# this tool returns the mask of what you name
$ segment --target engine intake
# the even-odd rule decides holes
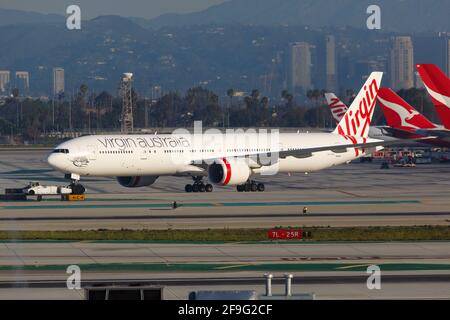
[[[120,185],[124,187],[131,188],[145,187],[154,184],[158,177],[159,176],[131,176],[127,177],[117,177],[117,180]]]
[[[249,178],[252,172],[248,165],[244,160],[240,159],[231,159],[229,160],[225,158],[217,161],[213,164],[208,167],[208,175],[209,181],[214,184],[226,186],[227,185],[239,185],[245,183]]]

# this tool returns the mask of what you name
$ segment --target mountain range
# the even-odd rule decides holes
[[[13,25],[36,24],[43,24],[64,23],[65,19],[64,16],[55,14],[45,14],[34,12],[24,11],[20,10],[2,9],[0,7],[0,26]]]
[[[367,15],[366,10],[371,5],[377,5],[381,7],[382,27],[385,31],[404,32],[450,31],[450,23],[448,17],[450,10],[450,1],[445,0],[305,0],[230,0],[202,11],[186,14],[166,14],[147,21],[146,25],[155,28],[159,28],[163,26],[182,26],[204,24],[240,24],[263,25],[305,25],[316,27],[350,26],[356,28],[366,28]]]
[[[362,29],[366,28],[366,22],[369,15],[365,12],[369,5],[377,5],[381,8],[382,30],[392,32],[403,32],[414,33],[421,32],[450,31],[450,21],[447,16],[450,11],[450,1],[446,0],[230,0],[201,11],[184,14],[168,13],[152,19],[130,17],[131,20],[143,27],[157,29],[162,27],[173,26],[181,27],[185,26],[215,24],[222,25],[236,24],[269,26],[282,25],[302,25],[314,27],[341,27],[346,26]],[[0,25],[40,23],[58,23],[65,20],[64,15],[45,14],[15,10],[0,9]]]
[[[386,71],[390,45],[390,38],[399,32],[413,35],[415,61],[423,63],[434,63],[445,66],[446,62],[445,48],[441,46],[446,38],[429,33],[434,30],[449,31],[449,20],[445,17],[450,10],[450,0],[333,0],[232,0],[200,12],[180,15],[164,15],[150,20],[142,18],[127,18],[119,16],[101,16],[91,20],[83,21],[81,30],[71,31],[67,30],[64,16],[0,9],[0,27],[1,41],[0,70],[11,70],[11,86],[15,86],[14,71],[30,71],[31,94],[48,94],[52,87],[52,68],[61,66],[66,72],[66,89],[69,93],[84,82],[93,90],[108,90],[115,93],[122,72],[132,72],[136,74],[135,88],[148,95],[151,86],[159,85],[168,90],[184,90],[193,86],[200,85],[223,92],[232,87],[245,91],[260,88],[277,96],[285,84],[288,61],[289,43],[303,41],[311,43],[313,79],[315,87],[323,88],[325,80],[325,36],[331,34],[336,35],[340,85],[348,89],[360,84],[361,76],[368,73],[368,65]],[[380,4],[382,11],[382,32],[369,31],[365,26],[367,4],[374,2]],[[417,36],[413,33],[422,31],[430,34]]]

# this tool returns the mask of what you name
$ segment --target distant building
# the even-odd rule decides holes
[[[449,50],[449,39],[446,34],[441,33],[443,34],[423,35],[413,37],[414,53],[414,64],[433,64],[437,65],[440,69],[447,73]]]
[[[299,42],[290,44],[289,56],[288,73],[288,81],[289,91],[295,95],[298,94],[304,94],[308,90],[312,88],[311,73],[311,49],[309,44],[305,42]]]
[[[64,69],[62,68],[54,68],[53,71],[53,95],[55,96],[60,94],[64,92],[65,90],[65,78]]]
[[[160,86],[152,86],[151,89],[151,97],[153,101],[161,98],[163,94],[162,93],[162,87]]]
[[[29,72],[25,71],[17,71],[15,75],[15,80],[16,88],[19,89],[19,94],[26,95],[28,95],[30,87],[30,77]]]
[[[425,89],[425,86],[421,78],[419,73],[417,71],[413,74],[415,75],[415,88],[418,89]]]
[[[414,87],[414,52],[411,37],[407,36],[400,36],[398,37],[394,37],[390,57],[390,72],[391,86],[393,90],[409,89]]]
[[[450,76],[450,39],[448,39],[447,42],[447,74],[449,78]]]
[[[335,37],[331,35],[327,35],[325,40],[326,42],[326,90],[333,92],[337,92],[338,88],[337,77],[337,67],[336,48],[336,44]]]
[[[0,94],[4,94],[9,93],[10,75],[10,71],[2,70],[0,70]]]

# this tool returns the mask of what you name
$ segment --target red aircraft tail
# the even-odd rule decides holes
[[[416,67],[428,92],[432,98],[433,103],[435,106],[440,119],[442,123],[446,129],[450,129],[450,80],[436,65],[432,64],[417,64]]]
[[[436,125],[431,122],[389,88],[380,88],[378,95],[378,100],[381,106],[386,119],[389,126],[396,129],[406,130],[408,131],[420,129],[429,129],[436,128]]]

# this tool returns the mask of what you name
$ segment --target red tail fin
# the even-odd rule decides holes
[[[450,80],[436,65],[430,64],[418,64],[416,67],[428,92],[432,98],[433,103],[435,106],[439,116],[442,123],[446,129],[450,129]]]
[[[431,122],[389,88],[381,88],[378,94],[378,100],[380,103],[388,125],[391,127],[398,129],[405,130],[429,129],[436,128],[436,125]]]
[[[337,124],[341,121],[346,112],[347,112],[348,108],[334,93],[325,93],[325,97],[330,108],[332,113],[332,115]]]

